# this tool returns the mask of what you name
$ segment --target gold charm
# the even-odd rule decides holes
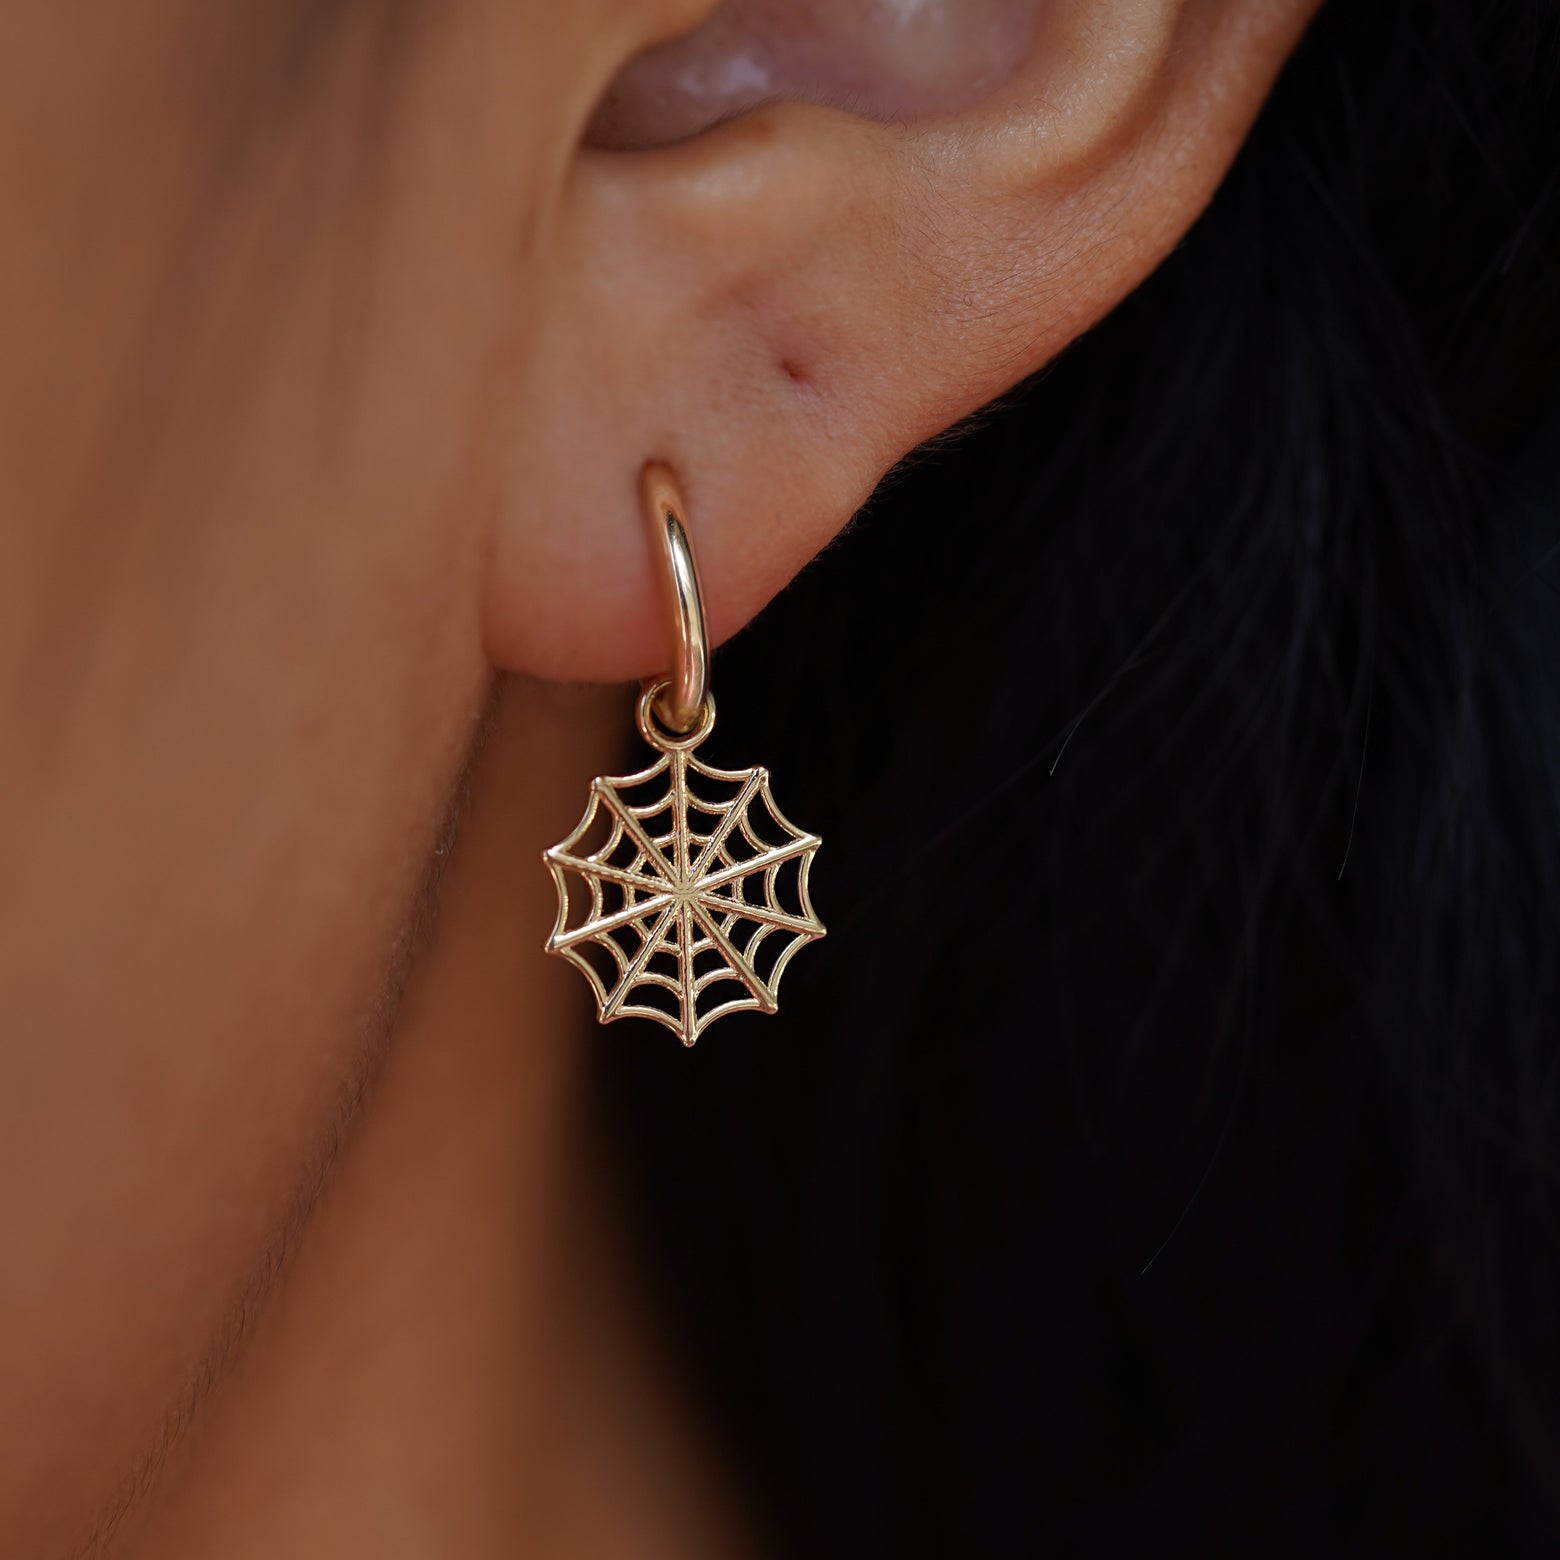
[[[543,856],[558,890],[558,915],[545,948],[579,967],[593,988],[601,1022],[634,1015],[662,1022],[690,1047],[714,1019],[741,1010],[775,1011],[780,977],[798,949],[826,934],[809,901],[809,871],[821,840],[792,826],[772,801],[768,771],[760,767],[726,772],[692,756],[714,726],[715,708],[708,686],[708,652],[697,572],[670,472],[653,465],[644,472],[644,494],[667,596],[674,608],[677,631],[676,673],[643,686],[636,719],[642,737],[660,755],[649,767],[628,776],[596,777],[580,826]]]

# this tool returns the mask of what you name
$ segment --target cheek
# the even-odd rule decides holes
[[[0,1415],[0,1510],[26,1500],[53,1512],[79,1510],[135,1452],[231,1313],[299,1196],[384,1024],[381,999],[485,682],[474,611],[475,566],[452,572],[433,550],[420,553],[337,494],[276,481],[207,493],[225,525],[188,548],[163,534],[157,574],[97,612],[88,654],[59,700],[6,728],[30,766],[6,797],[0,976],[7,1025],[0,1055],[0,1217],[12,1255],[0,1293],[0,1332],[20,1368],[9,1374]],[[421,514],[430,538],[459,511],[442,504]]]
[[[363,144],[334,117],[302,115],[197,222],[172,207],[109,212],[92,252],[120,253],[119,219],[162,228],[159,262],[111,295],[112,266],[91,267],[82,304],[136,349],[112,365],[85,363],[83,386],[113,382],[112,417],[61,394],[49,403],[50,459],[29,465],[25,537],[6,576],[0,720],[0,1219],[9,1251],[0,1280],[5,1387],[0,1396],[0,1524],[18,1553],[57,1552],[152,1443],[160,1418],[204,1367],[313,1183],[322,1153],[382,1035],[397,952],[488,682],[479,613],[494,456],[491,414],[500,345],[515,339],[516,232],[532,225],[535,169],[471,155],[494,108],[436,59],[411,81],[366,182]],[[29,360],[70,321],[10,305]],[[13,470],[8,441],[37,429],[0,419],[0,471]],[[39,223],[45,238],[68,248],[79,236]],[[359,100],[332,106],[360,133]]]
[[[0,1509],[77,1513],[113,1483],[223,1328],[309,1183],[326,1139],[377,1042],[390,967],[483,681],[476,647],[420,665],[381,631],[342,593],[314,603],[292,578],[281,591],[289,606],[266,619],[213,582],[210,609],[246,631],[243,644],[182,632],[176,657],[155,645],[159,632],[186,626],[171,605],[152,631],[121,625],[99,642],[105,664],[73,702],[71,746],[27,805],[25,829],[8,808],[5,898],[0,914],[0,985],[8,1021],[0,1067],[0,1216],[12,1254],[0,1292],[0,1330],[11,1358],[0,1419]],[[244,598],[281,582],[249,555]],[[16,736],[35,750],[48,737],[24,726]]]

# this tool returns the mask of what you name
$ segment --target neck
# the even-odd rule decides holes
[[[582,992],[575,972],[538,951],[553,919],[553,892],[539,853],[575,821],[589,778],[615,761],[627,718],[623,696],[509,684],[480,760],[428,947],[406,991],[386,1069],[251,1340],[117,1546],[131,1560],[237,1553],[395,1557],[505,1555],[733,1556],[751,1551],[710,1456],[659,1359],[617,1240],[582,1101]]]

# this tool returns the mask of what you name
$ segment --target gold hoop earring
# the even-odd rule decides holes
[[[716,723],[699,575],[675,479],[667,467],[652,462],[642,473],[641,495],[661,591],[674,625],[672,670],[643,684],[636,711],[639,734],[659,756],[649,767],[628,776],[597,776],[579,827],[542,856],[558,890],[558,917],[544,948],[580,968],[593,989],[600,1022],[639,1016],[665,1024],[689,1047],[716,1018],[747,1009],[775,1013],[780,978],[799,948],[826,935],[810,901],[809,876],[820,838],[795,828],[774,804],[767,769],[720,770],[692,756]]]

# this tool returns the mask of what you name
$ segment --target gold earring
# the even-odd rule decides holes
[[[662,591],[673,618],[675,651],[671,673],[644,683],[637,703],[638,732],[659,756],[650,766],[632,775],[596,777],[580,826],[543,856],[558,891],[557,921],[544,947],[580,968],[594,991],[601,1023],[632,1016],[660,1021],[690,1046],[715,1019],[740,1010],[776,1011],[780,978],[798,949],[826,934],[809,900],[809,872],[821,840],[792,826],[773,802],[767,769],[717,770],[692,755],[715,725],[715,703],[709,688],[709,656],[699,578],[675,480],[667,467],[652,462],[642,473],[641,493]]]

